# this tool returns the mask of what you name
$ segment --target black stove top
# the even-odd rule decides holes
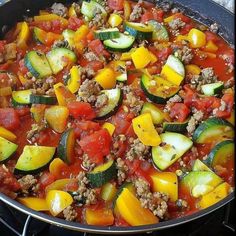
[[[234,209],[235,205],[235,200],[224,207],[210,214],[192,222],[186,223],[182,225],[172,228],[146,234],[140,234],[138,235],[159,236],[207,236],[229,236],[234,235],[235,227],[235,213]],[[39,221],[35,219],[31,219],[27,225],[27,216],[15,210],[0,202],[0,236],[64,236],[95,236],[95,234],[91,234],[79,232],[70,231],[56,226],[47,224]]]

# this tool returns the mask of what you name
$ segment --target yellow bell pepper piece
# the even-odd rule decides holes
[[[188,41],[188,36],[186,35],[178,35],[176,38],[177,43],[179,41],[184,41],[182,40]]]
[[[122,53],[120,59],[122,61],[132,60],[131,59],[133,58],[131,57],[132,53],[137,49],[132,48],[134,49],[132,49],[128,52]]]
[[[105,201],[112,201],[116,195],[117,191],[117,189],[114,184],[107,182],[109,183],[107,183],[102,186],[101,193],[101,198]]]
[[[12,95],[12,88],[9,86],[1,88],[0,89],[0,97],[2,96],[5,97],[3,96],[8,96]]]
[[[137,69],[142,69],[146,67],[151,61],[151,59],[150,52],[146,48],[142,46],[142,47],[139,48],[134,51],[131,55],[132,59],[134,64]]]
[[[114,70],[113,70],[110,68],[103,68],[105,69],[101,69],[95,77],[95,80],[100,84],[102,88],[107,89],[111,89],[115,87],[116,83],[116,76]]]
[[[141,202],[136,198],[134,194],[133,194],[126,188],[124,188],[119,196],[116,201],[116,207],[119,213],[125,220],[127,222],[132,226],[137,226],[142,225],[153,224],[158,223],[159,219],[155,216],[153,214],[151,211],[141,206]]]
[[[72,93],[76,93],[79,89],[81,83],[80,70],[77,66],[73,66],[70,70],[70,73],[71,77],[68,82],[67,87]]]
[[[114,220],[114,218],[113,213],[111,209],[101,208],[103,209],[98,209],[94,210],[94,209],[87,208],[85,212],[85,219],[87,223],[87,224],[92,225],[108,226],[113,224]]]
[[[201,31],[195,28],[194,28],[190,30],[188,34],[188,41],[190,42],[190,46],[193,48],[198,48],[202,47],[206,45],[206,35]]]
[[[129,20],[131,12],[132,12],[132,10],[130,2],[125,0],[124,3],[124,16],[125,20]]]
[[[199,207],[203,209],[208,207],[218,202],[224,198],[228,195],[230,189],[230,185],[228,183],[224,182],[218,186],[212,191],[203,196],[199,202]]]
[[[133,128],[135,133],[138,137],[141,142],[145,145],[150,146],[156,146],[160,144],[161,143],[161,139],[154,126],[151,115],[150,113],[146,113],[141,115],[140,115],[133,119],[132,122]]]
[[[76,16],[77,16],[77,14],[75,10],[74,5],[72,4],[69,9],[68,12],[69,17]]]
[[[179,74],[173,70],[170,66],[166,65],[164,65],[161,72],[161,76],[166,79],[172,83],[176,85],[180,85],[184,78],[184,77]]]
[[[56,95],[58,102],[59,105],[62,106],[67,106],[67,103],[71,101],[75,101],[76,100],[76,96],[63,84],[62,83],[58,83],[54,85],[54,91]]]
[[[150,51],[149,50],[150,57],[150,61],[151,59],[150,63],[153,64],[156,62],[157,62],[158,58]]]
[[[109,18],[108,21],[108,22],[112,27],[116,27],[120,25],[123,21],[122,17],[120,15],[113,13],[112,13]]]
[[[48,21],[59,20],[62,24],[62,25],[66,27],[68,24],[68,20],[62,17],[55,14],[44,14],[42,15],[34,16],[34,20],[35,22]]]
[[[218,46],[211,40],[209,41],[208,41],[205,47],[205,50],[208,52],[213,52],[213,53],[217,51],[218,50]]]
[[[201,70],[199,66],[192,64],[187,65],[185,66],[186,72],[187,74],[198,75],[201,73]]]
[[[172,15],[166,18],[165,17],[163,21],[166,23],[169,23],[170,22],[176,18],[178,18],[176,17],[180,14],[178,13],[176,13]]]
[[[45,191],[46,193],[52,190],[64,190],[65,186],[69,183],[77,180],[73,179],[75,180],[68,178],[64,179],[61,179],[57,180],[50,184],[45,188]]]
[[[102,125],[102,128],[107,129],[110,135],[112,136],[115,130],[115,127],[112,123],[106,122]]]
[[[62,212],[64,209],[72,204],[73,200],[72,196],[68,193],[64,191],[56,190],[51,190],[47,193],[46,197],[46,201],[49,208],[50,213],[54,216],[55,216]]]
[[[28,24],[25,22],[23,22],[21,26],[21,29],[19,34],[17,38],[17,46],[22,49],[25,49],[27,46],[27,41],[29,40],[30,34],[30,30]]]
[[[23,197],[21,198],[17,198],[18,201],[29,208],[30,208],[36,211],[48,211],[49,209],[49,208],[45,199],[34,197]]]
[[[162,192],[168,194],[168,197],[169,195],[171,201],[174,202],[178,199],[178,181],[177,176],[175,173],[171,172],[156,172],[150,176],[153,182],[152,188],[153,192]]]
[[[49,172],[54,175],[57,176],[58,174],[59,173],[60,173],[62,167],[63,167],[67,166],[62,159],[58,158],[56,158],[50,163],[49,168]]]
[[[22,85],[26,84],[28,80],[22,75],[20,74],[18,74],[18,77]]]
[[[48,15],[50,13],[48,11],[44,10],[40,10],[39,13],[39,15]]]
[[[5,128],[1,126],[0,127],[0,137],[4,138],[10,141],[14,142],[16,139],[17,138],[15,134]]]

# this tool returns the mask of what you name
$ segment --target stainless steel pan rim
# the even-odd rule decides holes
[[[150,232],[164,229],[183,224],[194,220],[202,217],[222,207],[234,199],[234,193],[232,193],[225,198],[214,205],[208,208],[199,211],[190,215],[175,219],[161,222],[156,224],[139,226],[123,227],[110,226],[106,227],[102,227],[87,225],[75,222],[70,222],[39,212],[33,210],[28,208],[16,201],[8,197],[1,193],[0,194],[0,200],[12,207],[26,214],[31,216],[36,219],[43,221],[50,224],[76,231],[80,231],[84,232],[100,234],[120,234],[124,233],[128,234],[137,233]]]
[[[18,202],[6,196],[2,193],[0,193],[0,200],[13,208],[22,212],[34,218],[50,224],[65,228],[76,231],[80,231],[84,232],[100,234],[127,234],[149,232],[160,230],[183,224],[197,219],[209,214],[222,207],[234,199],[234,192],[219,202],[208,208],[199,211],[190,215],[179,218],[150,225],[126,227],[118,227],[112,226],[106,227],[102,227],[87,225],[75,222],[70,222],[59,218],[53,217],[44,213],[35,211],[26,207]],[[212,21],[206,17],[202,17],[198,12],[193,11],[196,6],[197,2],[186,0],[181,0],[182,4],[186,5],[185,9],[192,5],[187,12],[186,12],[188,16],[191,11],[194,13],[193,18],[207,25],[211,24]],[[225,31],[225,28],[220,29],[220,35],[228,41],[228,42],[233,43],[234,41],[234,29],[233,25],[230,25],[230,31],[229,29]],[[234,18],[234,14],[225,9],[211,0],[207,0],[210,6],[215,8],[209,10],[215,10],[217,5],[218,11],[224,12],[232,18]],[[6,6],[9,2],[15,2],[12,0],[8,0],[2,2],[7,2],[1,5],[2,1],[0,1],[0,7]],[[224,19],[225,20],[229,20],[223,18],[223,15],[219,16],[222,17],[221,22],[225,23]],[[26,2],[26,0],[20,0],[18,1]],[[145,0],[151,2],[156,0]],[[195,18],[195,13],[199,17]],[[181,2],[177,0],[173,2]],[[56,2],[58,1],[53,1],[49,0],[52,2]]]

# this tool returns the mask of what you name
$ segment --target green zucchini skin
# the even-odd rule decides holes
[[[24,174],[22,175],[29,174],[36,174],[47,168],[52,160],[53,160],[56,149],[55,147],[36,146],[32,146],[26,145],[23,150],[22,154],[21,155],[18,159],[16,165],[15,164],[14,174]],[[37,160],[41,159],[40,160],[40,161]]]
[[[32,75],[37,78],[41,79],[49,76],[52,75],[52,71],[47,59],[44,53],[42,53],[35,51],[31,51],[27,53],[24,59],[24,63],[27,68]]]
[[[129,22],[125,22],[124,24],[124,28],[129,34],[133,36],[137,39],[142,40],[148,40],[152,39],[153,30],[152,29],[150,26],[140,23]]]
[[[68,29],[67,29],[63,31],[62,34],[64,38],[68,43],[70,47],[74,47],[75,46],[74,43],[74,39],[75,31]]]
[[[45,40],[44,37],[46,33],[45,31],[37,27],[34,27],[33,30],[33,37],[36,42],[40,44],[44,44]]]
[[[73,128],[69,129],[63,133],[59,142],[59,144],[57,150],[58,157],[62,159],[62,160],[68,164],[70,164],[72,161],[74,153],[73,153],[75,142],[75,136]]]
[[[169,41],[169,37],[168,32],[165,26],[155,20],[149,20],[147,24],[151,26],[153,30],[152,39],[155,41],[165,42]]]
[[[111,180],[117,177],[117,172],[116,165],[114,161],[112,161],[111,165],[106,169],[100,172],[93,172],[93,171],[88,173],[87,176],[89,180],[92,187],[100,187]]]
[[[33,104],[40,104],[53,105],[57,104],[57,98],[55,97],[44,95],[39,95],[31,94],[30,97],[30,103]]]
[[[94,36],[99,39],[103,41],[104,40],[114,39],[119,37],[120,35],[118,28],[112,28],[108,29],[102,30],[97,30],[94,32]]]
[[[215,145],[211,151],[208,155],[206,160],[203,162],[205,163],[211,167],[213,168],[217,165],[223,165],[230,159],[234,158],[234,141],[232,140],[225,140]]]
[[[151,80],[147,75],[143,75],[141,79],[141,87],[145,94],[152,102],[160,104],[164,104],[168,101],[170,97],[174,96],[179,90],[179,87],[175,86],[174,88],[173,86],[173,91],[168,94],[163,92],[167,90],[166,89],[164,85],[161,89],[161,86],[159,91],[160,95],[154,94],[149,90]]]
[[[31,90],[21,90],[17,91],[13,91],[12,96],[13,103],[14,101],[16,105],[25,105],[30,104],[30,95],[32,94]]]
[[[9,141],[4,138],[0,137],[0,164],[5,162],[7,161],[13,156],[16,151],[18,147],[18,145]]]
[[[206,120],[204,122],[200,124],[194,132],[192,138],[195,143],[207,143],[212,141],[212,138],[219,140],[220,140],[224,137],[229,139],[233,138],[234,134],[234,128],[232,124],[226,120],[221,118],[214,117]]]
[[[112,52],[125,52],[129,51],[132,47],[135,40],[135,38],[133,36],[121,33],[119,33],[119,37],[118,37],[114,39],[108,39],[103,42],[105,48]]]
[[[96,118],[97,120],[106,119],[116,113],[122,103],[123,97],[122,90],[118,88],[114,89],[108,90],[102,90],[101,92],[102,94],[106,94],[108,98],[108,104],[104,107],[101,108],[97,113]]]
[[[190,120],[188,120],[184,122],[163,122],[163,131],[175,132],[180,133],[185,133],[187,131],[186,128],[188,124],[188,121]]]
[[[204,94],[208,96],[217,95],[215,94],[220,94],[222,91],[224,87],[224,86],[223,82],[215,82],[217,83],[206,84],[201,86],[201,89]]]
[[[196,159],[192,168],[192,171],[212,171],[205,163],[198,159]]]

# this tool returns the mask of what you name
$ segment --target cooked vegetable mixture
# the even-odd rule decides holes
[[[234,64],[234,51],[224,40],[217,35],[217,24],[207,27],[195,21],[182,13],[180,9],[172,8],[170,4],[151,4],[144,1],[135,2],[126,0],[92,0],[65,6],[60,3],[54,3],[50,8],[40,11],[38,15],[16,24],[0,42],[0,191],[28,207],[66,220],[101,226],[134,226],[158,223],[160,221],[181,217],[211,206],[227,196],[234,188]]]

